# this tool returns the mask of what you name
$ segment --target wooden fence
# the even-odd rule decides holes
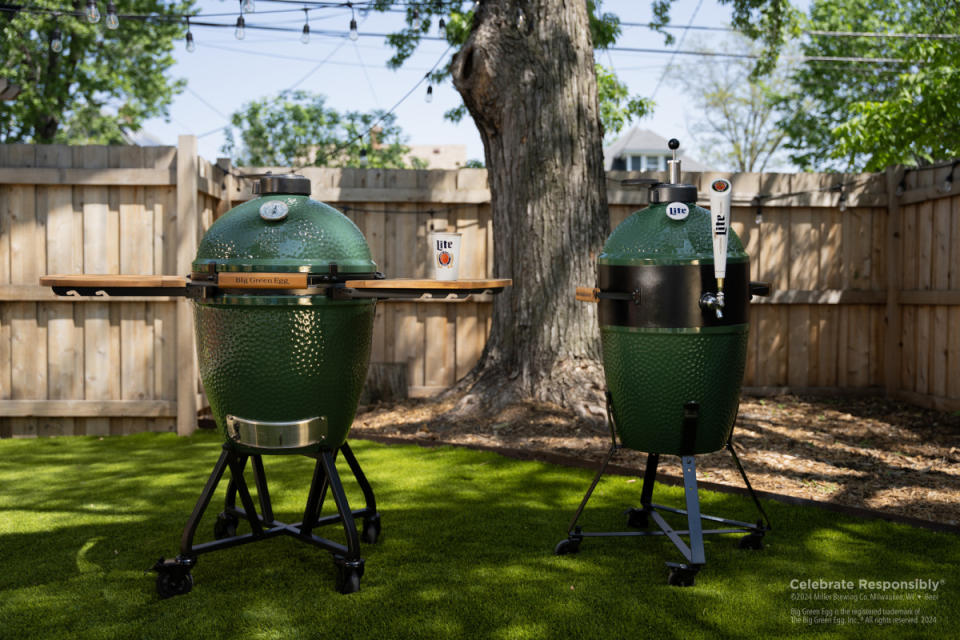
[[[36,284],[43,273],[187,273],[203,230],[220,214],[249,196],[249,181],[235,179],[227,161],[212,165],[196,155],[196,138],[182,136],[177,147],[87,147],[0,145],[0,437],[58,434],[102,434],[154,430],[192,431],[203,397],[197,381],[190,303],[169,298],[62,300]],[[918,404],[952,410],[960,408],[960,196],[943,189],[949,166],[920,170],[891,169],[882,174],[685,174],[684,180],[703,188],[715,177],[730,177],[734,187],[733,227],[750,252],[752,278],[772,282],[774,293],[752,307],[750,346],[745,385],[757,391],[824,389],[880,391]],[[492,276],[492,227],[485,170],[410,171],[306,169],[315,198],[331,203],[354,220],[366,236],[379,268],[393,278],[425,276],[430,230],[455,230],[464,234],[463,277]],[[372,362],[405,364],[411,395],[430,395],[452,384],[477,361],[489,331],[491,298],[476,295],[466,301],[389,302],[377,305]],[[608,193],[613,226],[644,205],[643,192],[618,188],[618,179],[638,174],[611,173]]]

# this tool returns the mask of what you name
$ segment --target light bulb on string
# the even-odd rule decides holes
[[[349,37],[351,41],[357,41],[359,37],[356,19],[351,19],[349,26]]]
[[[305,21],[300,38],[300,41],[305,45],[309,43],[310,38],[309,15],[309,8],[304,8],[303,10],[305,14]]]
[[[415,31],[421,30],[422,26],[422,22],[420,18],[419,13],[416,9],[413,9],[411,16],[411,28]]]
[[[235,38],[238,40],[243,40],[245,37],[245,21],[242,15],[237,18],[235,33]]]
[[[428,84],[427,90],[426,93],[425,100],[427,103],[431,103],[433,99],[433,88],[431,84]]]
[[[99,22],[101,16],[96,4],[95,0],[88,0],[86,4],[85,15],[88,22],[92,24]]]
[[[444,31],[446,26],[445,21],[443,17],[440,17],[438,23],[438,27],[439,31],[443,32]]]
[[[368,164],[368,156],[366,148],[362,148],[359,153],[359,161],[362,167],[366,167]]]
[[[943,183],[941,188],[942,192],[947,193],[951,192],[953,187],[953,182],[954,172],[959,165],[960,167],[960,161],[954,161],[952,164],[949,172],[946,176]]]
[[[62,51],[63,46],[61,36],[61,32],[59,28],[55,28],[52,33],[50,41],[50,48],[53,52],[58,53]]]
[[[189,18],[186,19],[187,30],[185,38],[186,42],[186,50],[191,53],[195,51],[196,47],[193,36],[192,32],[190,30]]]
[[[116,30],[119,26],[119,20],[116,11],[115,3],[111,0],[107,5],[107,11],[105,23],[106,27],[111,30]]]
[[[242,13],[251,13],[255,12],[255,0],[242,0]]]

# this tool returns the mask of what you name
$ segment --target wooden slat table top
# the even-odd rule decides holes
[[[419,290],[474,290],[481,291],[487,289],[501,288],[513,285],[511,279],[476,279],[442,280],[398,278],[394,279],[364,280],[349,280],[344,283],[346,287],[358,289],[381,289],[400,290],[404,289]]]
[[[53,287],[113,287],[136,288],[181,288],[186,286],[186,278],[181,276],[161,275],[131,275],[109,274],[77,274],[61,275],[44,275],[39,279],[40,286]]]

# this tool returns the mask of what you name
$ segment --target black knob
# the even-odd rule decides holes
[[[679,140],[678,140],[674,138],[668,141],[668,148],[672,150],[675,150],[679,148],[680,144]]]

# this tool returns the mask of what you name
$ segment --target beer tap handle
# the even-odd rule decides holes
[[[722,309],[724,305],[724,283],[726,267],[732,189],[730,181],[723,179],[717,179],[711,182],[710,193],[711,228],[712,233],[715,277],[717,281],[717,318],[722,317]]]

